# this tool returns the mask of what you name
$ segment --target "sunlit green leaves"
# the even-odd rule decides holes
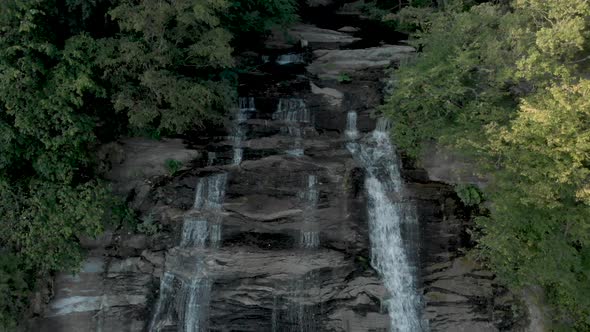
[[[231,105],[235,92],[231,40],[233,34],[243,29],[237,22],[255,23],[256,32],[262,32],[274,24],[289,22],[294,18],[294,0],[173,0],[6,0],[0,2],[0,328],[12,329],[36,278],[51,271],[76,269],[83,257],[78,242],[80,236],[96,236],[102,229],[104,222],[122,218],[133,219],[131,212],[118,217],[110,208],[130,212],[114,203],[104,185],[97,180],[93,166],[93,151],[96,145],[133,132],[150,132],[155,137],[172,132],[179,133],[221,120]],[[234,13],[254,20],[228,19]],[[30,277],[23,283],[23,271]],[[253,25],[243,28],[251,32]]]
[[[474,157],[489,176],[489,184],[485,189],[485,197],[489,200],[490,216],[477,221],[484,235],[479,239],[479,248],[499,276],[512,285],[540,284],[547,289],[550,299],[562,315],[555,317],[571,323],[578,330],[590,330],[590,284],[587,254],[590,243],[590,88],[589,73],[590,3],[583,0],[566,1],[550,0],[514,0],[511,8],[490,4],[473,6],[466,10],[458,8],[431,14],[417,26],[426,30],[416,34],[415,45],[424,48],[414,61],[393,73],[395,87],[383,110],[395,121],[394,137],[401,147],[417,156],[422,144],[433,141],[450,146]]]

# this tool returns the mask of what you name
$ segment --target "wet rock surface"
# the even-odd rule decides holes
[[[244,77],[249,83],[240,88],[241,96],[254,97],[255,107],[244,118],[185,140],[143,141],[122,141],[112,150],[107,175],[144,218],[148,216],[158,225],[157,232],[137,235],[115,229],[100,240],[87,239],[84,243],[89,250],[89,256],[79,274],[60,273],[55,279],[52,299],[38,318],[31,321],[31,331],[146,331],[152,323],[162,292],[162,280],[173,273],[177,292],[197,275],[208,280],[206,320],[209,331],[388,331],[390,320],[384,304],[390,296],[379,275],[371,265],[364,169],[346,147],[347,113],[356,112],[359,135],[366,135],[376,127],[372,112],[381,103],[383,68],[412,54],[412,47],[391,45],[350,51],[336,49],[354,41],[354,29],[347,28],[345,33],[306,25],[299,33],[315,50],[306,62],[307,73],[290,66],[295,73],[281,76],[281,85],[276,85],[276,63],[269,72],[256,73],[256,79]],[[484,331],[517,330],[519,317],[514,316],[511,307],[517,300],[496,283],[493,275],[465,257],[462,249],[471,245],[466,230],[472,225],[449,185],[431,180],[428,173],[405,162],[402,171],[411,201],[416,204],[419,224],[417,262],[418,293],[423,297],[422,311],[432,331]],[[221,232],[214,245],[212,234],[202,246],[182,246],[187,218],[217,218]],[[195,210],[200,180],[225,173],[223,199],[215,210]],[[174,175],[167,174],[164,162],[169,158],[181,160],[184,167]],[[306,109],[281,115],[279,105],[289,100],[292,106],[302,102]],[[162,331],[175,331],[181,327],[175,312]],[[353,76],[352,82],[337,82],[338,75],[345,70]],[[312,182],[317,197],[311,207],[308,197]],[[242,149],[241,161],[235,164],[236,148]],[[330,1],[311,1],[319,7],[329,5]],[[312,241],[303,235],[312,233],[318,238]],[[311,213],[314,225],[308,224]]]

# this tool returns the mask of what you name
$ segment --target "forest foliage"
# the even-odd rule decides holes
[[[2,0],[0,6],[0,328],[14,327],[38,278],[56,270],[76,270],[83,257],[79,244],[80,237],[98,235],[117,214],[111,207],[119,206],[106,184],[98,178],[93,161],[95,146],[123,135],[142,133],[182,133],[222,119],[235,94],[232,54],[239,45],[233,37],[237,35],[243,43],[264,33],[274,25],[292,23],[296,18],[296,0],[51,0]]]
[[[394,121],[393,135],[397,144],[410,155],[419,157],[424,144],[439,144],[470,157],[479,164],[480,174],[490,181],[483,193],[489,204],[488,213],[478,219],[478,253],[498,274],[503,280],[516,288],[536,284],[544,287],[549,300],[556,308],[556,323],[581,331],[590,330],[590,78],[590,2],[583,0],[516,0],[481,3],[449,0],[435,8],[406,8],[386,18],[397,20],[398,24],[413,29],[411,43],[420,50],[415,59],[392,73],[394,89],[381,110]]]

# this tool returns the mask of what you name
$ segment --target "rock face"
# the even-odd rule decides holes
[[[349,45],[361,39],[343,31],[337,31],[319,28],[315,26],[306,24],[298,24],[291,28],[287,32],[279,31],[275,31],[267,41],[267,45],[272,48],[281,49],[287,49],[298,44],[303,40],[310,47],[313,49],[336,49],[340,47]]]
[[[368,69],[380,68],[411,55],[414,49],[403,46],[388,46],[359,50],[317,50],[305,75],[286,75],[279,86],[271,79],[275,73],[242,78],[245,86],[236,119],[199,137],[189,136],[186,140],[124,141],[106,148],[109,161],[108,176],[139,212],[144,220],[154,220],[159,227],[138,235],[117,229],[98,240],[83,240],[90,253],[80,273],[73,275],[62,273],[55,278],[53,298],[39,317],[31,320],[31,331],[196,331],[195,324],[208,331],[336,331],[341,332],[386,331],[392,328],[386,302],[391,296],[371,262],[365,170],[345,146],[350,138],[350,113],[355,113],[357,136],[370,135],[376,124],[370,113],[381,102],[382,74]],[[428,173],[405,162],[402,172],[408,191],[408,198],[392,197],[411,201],[416,206],[420,232],[411,238],[418,243],[413,270],[418,284],[411,290],[422,297],[421,316],[429,321],[430,331],[494,331],[515,329],[517,320],[510,308],[517,300],[495,283],[494,276],[464,257],[460,249],[470,244],[466,231],[470,225],[450,186],[429,180]],[[163,163],[169,158],[182,161],[184,168],[174,175],[167,174]],[[348,84],[333,81],[343,69],[358,76]],[[340,33],[322,31],[324,41]],[[318,33],[319,29],[307,27],[306,32]]]
[[[481,174],[477,174],[473,171],[477,169],[475,162],[463,156],[453,153],[442,147],[434,145],[432,145],[425,148],[423,154],[420,159],[421,165],[427,172],[430,179],[434,181],[438,181],[453,184],[475,184],[483,188],[487,181],[485,176]]]
[[[398,45],[390,45],[386,46],[354,50],[320,50],[314,51],[314,60],[307,68],[310,73],[316,75],[321,79],[336,79],[343,74],[350,74],[354,75],[358,72],[365,71],[368,69],[380,68],[384,68],[393,63],[407,59],[412,56],[415,51],[413,47]]]

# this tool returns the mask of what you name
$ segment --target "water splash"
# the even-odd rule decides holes
[[[380,119],[374,132],[360,143],[351,142],[346,145],[355,158],[362,164],[366,171],[365,187],[368,195],[368,213],[370,230],[371,250],[371,264],[381,275],[385,285],[392,297],[385,302],[391,321],[392,331],[403,332],[413,332],[425,330],[426,324],[420,320],[420,299],[417,293],[413,267],[410,258],[415,256],[416,244],[404,240],[403,235],[408,234],[412,230],[417,231],[417,220],[411,203],[403,199],[406,197],[400,171],[400,167],[396,152],[388,137],[389,123],[386,119]]]

